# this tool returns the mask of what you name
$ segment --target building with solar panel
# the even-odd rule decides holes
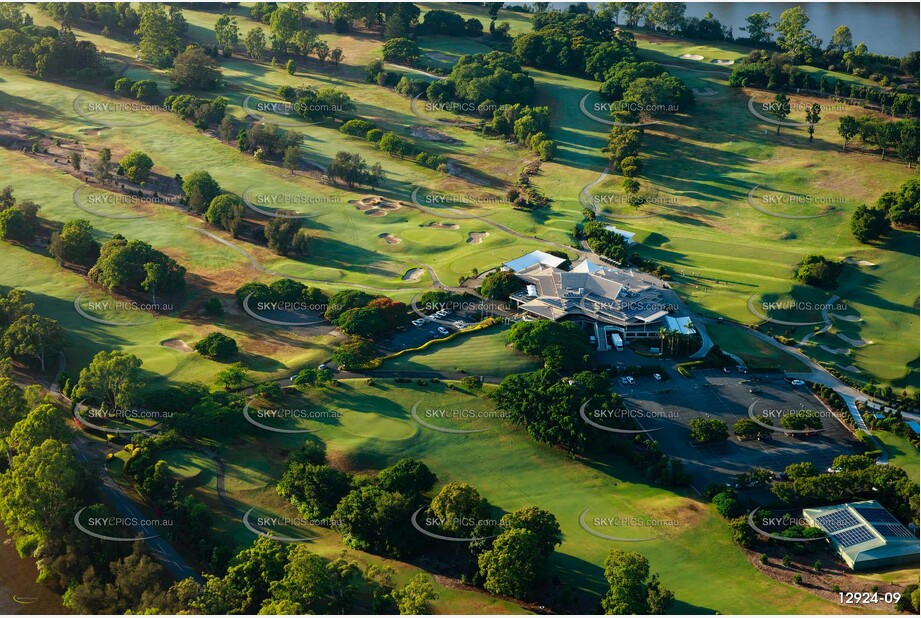
[[[917,564],[919,559],[919,541],[912,533],[876,501],[865,501],[803,510],[803,516],[809,524],[826,532],[830,541],[850,568],[854,570],[872,570],[907,563]]]

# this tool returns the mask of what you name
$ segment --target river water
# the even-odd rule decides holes
[[[61,597],[36,582],[37,572],[34,559],[20,559],[4,528],[0,525],[0,576],[0,615],[16,614],[25,615],[64,614],[68,611],[63,607]]]
[[[733,26],[733,34],[737,37],[746,35],[740,28],[746,25],[745,18],[754,13],[768,11],[776,22],[784,10],[801,5],[810,19],[806,27],[823,41],[823,48],[828,44],[835,29],[842,24],[850,28],[855,46],[863,41],[868,47],[870,52],[901,57],[911,51],[919,51],[919,3],[866,2],[774,3],[754,2],[687,2],[686,17],[703,17],[709,10],[724,26]]]

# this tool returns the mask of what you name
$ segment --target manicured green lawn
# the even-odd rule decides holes
[[[474,375],[499,376],[528,371],[538,368],[540,364],[536,359],[507,347],[506,340],[507,329],[492,328],[485,332],[468,335],[446,343],[437,345],[423,351],[399,356],[382,364],[381,369],[388,370],[458,372],[464,372]]]
[[[707,332],[715,344],[725,351],[735,354],[744,360],[747,366],[753,369],[766,368],[779,368],[785,371],[794,372],[807,372],[809,368],[796,358],[761,340],[742,327],[726,324],[715,324],[709,323],[706,327]]]
[[[914,482],[918,483],[921,476],[921,460],[919,460],[919,449],[906,439],[886,431],[873,430],[873,434],[883,442],[890,457],[889,464],[904,469],[908,475]]]
[[[507,512],[533,503],[554,513],[564,531],[564,541],[554,558],[554,568],[566,585],[600,596],[604,588],[601,565],[607,553],[614,548],[641,551],[677,597],[673,612],[833,612],[836,608],[788,584],[778,583],[760,574],[731,542],[726,525],[710,506],[689,495],[651,486],[618,458],[591,463],[575,461],[556,449],[536,444],[522,430],[494,417],[436,422],[450,428],[489,429],[483,433],[463,435],[442,433],[417,425],[409,413],[414,404],[422,417],[427,409],[466,409],[488,414],[492,407],[480,394],[451,391],[444,384],[400,385],[384,379],[367,386],[363,380],[345,380],[339,387],[312,390],[301,405],[342,412],[341,422],[324,422],[315,435],[327,444],[330,462],[357,471],[377,470],[409,454],[425,461],[443,482],[469,482],[493,505]],[[256,428],[222,448],[228,467],[227,491],[241,508],[292,514],[292,509],[278,498],[273,484],[283,471],[286,453],[302,444],[304,436],[276,434]],[[663,531],[659,540],[628,544],[607,541],[588,534],[579,526],[579,514],[589,508],[588,522],[594,517],[643,517],[678,520],[678,525]],[[333,554],[340,545],[334,534],[310,543],[319,551]],[[303,428],[316,428],[318,423],[303,420]],[[242,541],[246,534],[231,526],[228,533],[235,531]],[[624,529],[623,535],[638,535],[636,530]],[[399,433],[392,428],[393,424],[405,428]]]

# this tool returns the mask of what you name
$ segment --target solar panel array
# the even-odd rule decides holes
[[[909,538],[913,538],[913,535],[903,526],[899,524],[879,524],[874,526],[880,534],[886,537]]]
[[[832,539],[841,546],[848,547],[856,545],[875,539],[870,529],[865,526],[858,527],[841,532],[832,535]]]
[[[849,511],[842,509],[826,515],[820,516],[816,518],[816,522],[820,524],[827,532],[832,533],[842,530],[849,527],[859,525],[861,522],[854,517]]]
[[[855,510],[870,523],[898,524],[899,522],[889,513],[885,509],[878,507],[855,507]]]

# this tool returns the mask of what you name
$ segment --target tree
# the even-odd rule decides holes
[[[771,105],[770,113],[780,122],[783,122],[786,117],[790,115],[791,108],[789,100],[784,93],[777,93]],[[781,124],[777,123],[777,133],[779,136]]]
[[[243,220],[244,204],[242,200],[237,196],[233,194],[225,194],[217,196],[213,199],[204,216],[205,220],[212,224],[223,228],[231,233],[232,237],[236,238]]]
[[[706,419],[696,418],[689,421],[691,439],[698,444],[710,444],[725,441],[728,437],[728,430],[726,422],[717,419],[707,418]]]
[[[298,167],[300,156],[300,149],[296,146],[290,146],[285,149],[283,157],[283,166],[293,174]]]
[[[536,506],[529,506],[503,516],[500,525],[500,530],[519,528],[528,530],[535,535],[538,547],[542,556],[547,560],[558,545],[562,543],[563,538],[561,529],[554,515],[548,511],[541,509]]]
[[[216,20],[214,27],[215,37],[218,44],[221,48],[225,57],[230,57],[232,53],[239,41],[239,30],[235,16],[223,15]]]
[[[833,290],[837,285],[837,278],[843,267],[843,263],[836,261],[831,261],[820,255],[814,254],[810,254],[805,257],[797,271],[796,279],[801,282],[816,287],[827,290]]]
[[[609,615],[650,614],[663,614],[675,596],[659,583],[657,575],[650,576],[650,566],[647,558],[636,552],[628,552],[620,550],[612,550],[605,561],[605,577],[611,587],[602,599],[602,606],[604,613]]]
[[[138,50],[142,59],[160,68],[167,68],[180,49],[180,37],[173,28],[169,17],[160,5],[147,5],[141,12],[140,23],[134,34],[139,37]]]
[[[289,42],[298,30],[300,26],[301,16],[292,6],[285,5],[278,8],[273,11],[269,22],[272,33],[276,39],[285,45]]]
[[[266,45],[266,38],[264,32],[261,27],[256,27],[248,32],[244,40],[244,44],[248,56],[254,60],[261,61],[263,56]]]
[[[344,343],[337,348],[333,355],[333,359],[340,368],[347,370],[365,369],[371,366],[378,357],[377,349],[370,341],[355,337]]]
[[[537,537],[534,533],[522,528],[515,528],[503,532],[496,537],[491,548],[480,554],[477,560],[484,588],[491,593],[519,598],[525,598],[534,587],[543,574],[544,564]]]
[[[416,504],[403,494],[388,492],[374,485],[367,485],[353,490],[341,500],[332,516],[335,526],[343,536],[346,544],[356,549],[398,557],[409,555],[415,548],[420,536],[410,523]]]
[[[842,55],[846,52],[853,51],[854,48],[852,35],[850,29],[845,25],[841,25],[835,29],[827,49]]]
[[[395,464],[378,473],[377,478],[379,485],[387,491],[396,492],[409,496],[417,496],[430,491],[437,481],[436,475],[421,461],[411,458],[405,458],[400,460]]]
[[[186,197],[187,204],[192,211],[198,214],[204,214],[213,200],[220,195],[221,189],[217,181],[213,179],[209,172],[202,170],[197,170],[188,174],[184,179],[182,185],[182,189]]]
[[[479,521],[483,519],[486,512],[486,503],[475,488],[466,483],[446,483],[432,501],[428,511],[431,518],[435,520],[440,530],[451,535],[463,538],[469,537]]]
[[[756,422],[749,418],[742,418],[733,425],[733,432],[738,438],[743,440],[756,439],[760,437],[770,430],[760,426]]]
[[[219,125],[218,130],[221,140],[225,142],[229,142],[233,140],[236,135],[234,119],[229,115],[224,115]]]
[[[748,33],[748,37],[754,45],[762,45],[770,42],[772,37],[771,28],[771,16],[770,12],[761,12],[750,15],[746,19],[747,26],[740,28]]]
[[[435,591],[430,577],[423,573],[418,573],[403,587],[393,591],[392,595],[401,615],[424,615],[429,613],[429,602],[438,599],[438,595]]]
[[[52,235],[49,251],[59,264],[72,263],[88,267],[94,264],[99,255],[100,245],[92,236],[92,226],[87,220],[77,219],[65,224],[60,234],[56,233]]]
[[[385,61],[400,64],[413,65],[418,61],[421,56],[421,51],[416,42],[406,38],[393,38],[385,42],[382,48],[382,56]]]
[[[843,150],[846,151],[848,142],[860,132],[860,124],[856,117],[849,116],[844,116],[839,119],[838,133],[844,140]]]
[[[0,516],[8,528],[21,535],[34,535],[40,539],[50,541],[64,534],[80,502],[81,490],[84,484],[82,469],[69,445],[52,439],[48,439],[39,445],[14,457],[9,472],[0,476]]]
[[[0,238],[26,243],[33,240],[37,232],[38,225],[37,216],[38,206],[32,202],[26,201],[0,212]]]
[[[286,72],[290,75],[294,75],[296,71],[296,65],[293,59],[289,59],[286,63],[285,68]]]
[[[486,276],[480,288],[480,292],[486,299],[501,300],[508,300],[511,294],[521,289],[522,285],[519,279],[510,271],[498,270]]]
[[[287,255],[298,250],[299,247],[296,241],[302,226],[302,220],[298,218],[280,217],[273,217],[264,225],[263,232],[269,247],[272,251],[280,255]],[[286,211],[280,211],[279,212],[286,213]]]
[[[349,474],[323,464],[291,462],[276,486],[277,494],[291,502],[306,517],[312,520],[326,519],[334,512],[338,504],[352,490],[352,480]]]
[[[69,158],[69,161],[73,169],[79,171],[81,164],[81,154],[75,151],[71,151]]]
[[[148,155],[140,151],[133,151],[124,157],[119,164],[119,173],[124,175],[129,181],[137,183],[144,183],[148,178],[151,170],[153,166],[153,162]]]
[[[812,104],[806,113],[806,120],[808,124],[809,141],[812,143],[815,126],[820,120],[820,116],[821,108],[819,104]]]
[[[791,481],[800,478],[805,478],[815,476],[819,474],[818,470],[812,462],[802,462],[790,464],[785,468],[785,473]]]
[[[104,184],[109,180],[111,176],[110,172],[111,152],[109,148],[105,147],[100,150],[99,155],[92,167],[94,176],[100,183]]]
[[[330,59],[336,67],[344,60],[344,51],[339,47],[335,47],[330,52]]]
[[[686,9],[685,3],[679,2],[655,2],[650,4],[646,12],[645,18],[647,27],[651,27],[655,29],[664,28],[669,35],[673,35],[681,29],[686,21],[684,16]]]
[[[196,45],[190,45],[174,59],[173,68],[170,74],[170,79],[174,89],[208,90],[218,87],[222,79],[222,73],[216,61],[204,52],[202,48]]]
[[[349,153],[342,151],[338,151],[327,169],[327,174],[332,178],[338,178],[342,180],[351,188],[358,184],[366,182],[368,178],[367,173],[367,164],[361,156],[357,153]]]
[[[20,318],[9,326],[3,336],[3,345],[7,353],[15,357],[30,357],[39,361],[42,373],[46,371],[45,364],[46,358],[57,355],[65,344],[64,331],[56,320],[51,319],[36,315],[28,315]]]
[[[194,348],[199,354],[215,360],[227,360],[238,353],[238,347],[236,341],[220,332],[212,332],[196,343]]]
[[[231,389],[241,386],[248,378],[246,371],[242,363],[237,362],[218,373],[215,382],[226,389]]]
[[[331,52],[328,44],[324,41],[319,41],[314,46],[313,50],[319,61],[322,63],[324,62]]]
[[[805,11],[802,7],[797,6],[786,10],[781,13],[779,22],[775,23],[774,27],[778,34],[778,46],[798,60],[807,60],[812,56],[812,51],[821,45],[821,41],[810,31],[806,29],[809,19]]]
[[[861,205],[852,213],[851,220],[851,230],[855,238],[862,243],[867,243],[878,239],[890,230],[890,223],[886,215],[886,211],[880,208],[867,207],[866,205]]]
[[[9,443],[14,450],[19,453],[25,453],[42,444],[45,440],[49,439],[66,443],[72,432],[66,422],[66,418],[62,409],[54,405],[46,403],[37,406],[30,411],[25,418],[17,422],[10,432]]]
[[[104,409],[128,409],[138,400],[142,384],[137,380],[142,360],[131,354],[115,351],[109,352],[101,351],[95,355],[89,366],[81,370],[78,382],[71,397],[76,400],[90,398],[100,402]]]

